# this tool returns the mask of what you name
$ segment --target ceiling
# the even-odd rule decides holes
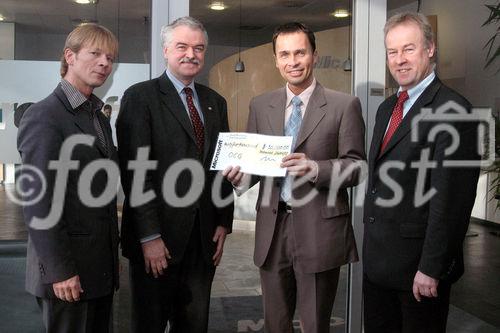
[[[348,24],[351,18],[337,19],[329,14],[337,8],[348,8],[350,0],[241,0],[242,20],[239,24],[239,8],[240,0],[223,0],[228,8],[223,11],[213,11],[208,8],[210,0],[190,0],[190,15],[200,19],[206,26],[209,33],[211,43],[221,45],[237,45],[240,31],[238,27],[243,26],[241,42],[243,46],[253,46],[270,40],[270,36],[275,26],[284,22],[298,20],[309,25],[314,31],[318,31]],[[66,34],[78,23],[82,20],[96,21],[112,30],[121,38],[143,36],[148,39],[149,32],[150,0],[99,0],[98,5],[83,5],[77,4],[72,0],[0,0],[0,15],[4,16],[7,21],[16,23],[16,31],[23,33]],[[415,1],[416,0],[388,0],[389,10]]]

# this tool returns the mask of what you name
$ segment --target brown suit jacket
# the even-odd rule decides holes
[[[307,273],[320,272],[340,266],[346,263],[357,261],[358,257],[350,217],[347,188],[358,184],[359,173],[355,172],[349,175],[340,187],[333,205],[327,205],[331,178],[334,164],[340,166],[340,170],[344,170],[354,163],[365,159],[364,138],[364,126],[359,99],[349,95],[324,88],[318,83],[312,94],[306,110],[294,151],[304,153],[311,159],[317,161],[319,168],[318,176],[315,183],[309,181],[293,190],[293,198],[302,198],[313,190],[317,190],[318,194],[306,204],[292,208],[293,226],[296,242],[296,256],[298,267]],[[276,221],[282,178],[255,177],[253,181],[261,181],[259,195],[257,202],[256,235],[254,258],[255,264],[260,267],[264,265],[271,246]],[[253,98],[250,104],[250,111],[248,125],[248,132],[270,135],[284,135],[286,92],[285,87]]]

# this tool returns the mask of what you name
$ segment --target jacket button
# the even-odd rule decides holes
[[[374,223],[375,222],[375,218],[373,217],[369,217],[369,223]]]
[[[274,209],[272,210],[273,214],[276,214],[276,209]]]
[[[372,194],[376,194],[377,193],[377,189],[376,188],[372,188],[371,193]]]

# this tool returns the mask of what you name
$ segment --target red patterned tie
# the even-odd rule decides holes
[[[380,153],[382,153],[386,147],[391,138],[399,126],[402,121],[403,117],[403,109],[404,103],[409,97],[407,91],[403,91],[399,94],[398,99],[393,111],[391,118],[389,127],[385,135],[381,146]]]
[[[192,124],[196,140],[196,143],[200,152],[203,152],[204,142],[204,127],[198,112],[193,102],[193,92],[191,88],[185,86],[184,90],[186,94],[186,98],[188,109]]]

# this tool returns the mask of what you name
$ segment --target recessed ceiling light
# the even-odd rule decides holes
[[[209,7],[210,9],[219,11],[223,10],[227,8],[225,4],[223,2],[215,1],[216,2],[212,2]]]
[[[76,19],[72,19],[71,21],[73,25],[73,26],[77,26],[84,25],[91,23],[98,23],[98,21],[96,20],[88,19],[84,19],[78,18]]]
[[[349,16],[350,14],[348,10],[344,9],[338,9],[331,13],[331,15],[337,18],[344,18]]]
[[[75,0],[76,3],[81,4],[97,4],[98,2],[98,0]]]

